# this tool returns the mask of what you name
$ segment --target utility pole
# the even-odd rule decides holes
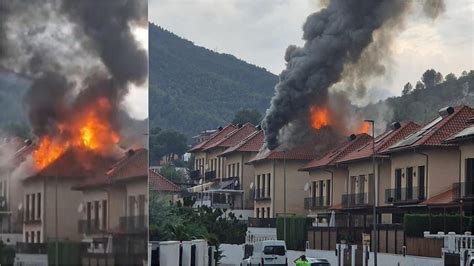
[[[284,240],[286,244],[287,236],[287,200],[286,191],[287,193],[286,184],[286,151],[283,151],[283,164],[284,170],[283,174],[284,184],[283,183],[284,189]]]
[[[374,246],[374,266],[377,266],[377,254],[378,244],[377,225],[377,219],[376,208],[377,202],[378,196],[377,198],[378,191],[376,178],[375,171],[376,166],[375,165],[375,127],[374,129],[375,124],[374,120],[363,120],[366,122],[371,124],[372,130],[372,156],[373,176],[373,180],[374,184],[373,185],[374,189],[373,198],[373,222]]]

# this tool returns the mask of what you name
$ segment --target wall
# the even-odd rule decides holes
[[[466,178],[466,173],[465,168],[466,170],[465,160],[468,158],[474,158],[474,143],[470,143],[466,142],[467,143],[461,143],[459,147],[459,148],[461,152],[461,182],[465,182]],[[455,181],[458,182],[460,181]]]
[[[36,237],[37,232],[40,232],[40,240],[42,243],[46,239],[45,234],[45,226],[47,217],[45,207],[45,200],[47,196],[45,192],[45,187],[44,183],[42,179],[37,179],[23,183],[23,192],[21,196],[23,201],[22,206],[22,214],[25,218],[26,204],[26,194],[41,193],[41,212],[40,221],[36,222],[29,222],[23,224],[23,241],[26,241],[26,232],[30,233],[30,240],[31,238],[31,232],[35,232],[35,242],[37,242]],[[35,211],[37,214],[37,206]],[[31,197],[30,199],[30,206],[31,204]]]
[[[99,224],[100,228],[105,229],[110,229],[111,227],[109,226],[110,214],[109,208],[110,202],[109,203],[107,192],[102,190],[94,189],[89,190],[83,191],[83,202],[82,200],[83,208],[81,220],[86,220],[87,218],[87,202],[91,202],[92,206],[91,215],[91,219],[96,221],[96,217],[94,217],[95,213],[93,209],[94,208],[94,201],[99,201]],[[104,218],[102,214],[102,208],[103,208],[102,204],[103,200],[107,200],[107,217],[106,217],[108,221],[106,222],[107,228],[102,228],[102,222]]]
[[[127,209],[127,215],[132,216],[138,215],[138,196],[141,195],[145,195],[146,202],[145,203],[145,207],[144,214],[148,216],[148,182],[147,178],[143,178],[134,180],[135,181],[128,181],[126,184],[127,198],[128,199],[129,196],[135,196],[137,200],[136,202],[135,209],[137,213],[135,214],[129,214]],[[127,200],[127,204],[128,204],[128,200]]]
[[[333,172],[333,180],[334,184],[331,184],[332,188],[332,197],[331,195],[332,200],[331,205],[334,206],[341,204],[342,200],[342,196],[346,191],[346,180],[348,175],[348,171],[343,168],[332,168],[329,170]],[[312,188],[312,182],[322,180],[331,180],[331,173],[318,169],[309,172],[310,178],[311,190]],[[306,194],[307,198],[312,196],[312,192],[310,189]],[[309,214],[317,213],[319,211],[315,211],[309,210]],[[325,196],[325,190],[324,193]]]
[[[253,209],[253,199],[251,199],[249,194],[250,188],[250,183],[254,181],[255,169],[252,165],[246,164],[250,159],[254,157],[256,153],[252,152],[235,152],[230,154],[229,154],[222,157],[224,161],[225,161],[227,165],[231,164],[235,164],[239,163],[239,179],[240,187],[244,192],[244,209]]]

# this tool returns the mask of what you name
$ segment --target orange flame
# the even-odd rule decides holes
[[[37,148],[33,153],[35,164],[38,169],[42,169],[57,159],[69,148],[80,148],[94,151],[100,153],[106,153],[110,148],[118,143],[120,139],[119,135],[108,120],[106,114],[110,113],[112,107],[110,101],[106,98],[99,98],[97,101],[76,113],[71,119],[63,123],[57,125],[58,132],[58,136],[52,137],[47,135],[40,138],[39,144]]]
[[[363,122],[359,127],[357,131],[357,133],[367,133],[365,134],[369,133],[370,126],[369,123],[365,122]]]
[[[330,119],[329,110],[325,107],[318,107],[314,106],[310,108],[311,118],[311,124],[313,128],[318,129],[329,125],[330,123]]]

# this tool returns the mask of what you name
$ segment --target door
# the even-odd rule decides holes
[[[425,166],[419,166],[418,169],[418,199],[421,200],[425,199]]]
[[[406,170],[406,200],[413,200],[413,167],[408,167]]]
[[[360,175],[359,178],[359,192],[357,196],[357,203],[360,204],[364,204],[365,188],[365,175]]]
[[[394,199],[396,201],[400,201],[401,199],[401,175],[402,170],[400,169],[396,169],[395,172],[395,184]]]
[[[324,200],[323,194],[324,189],[323,185],[324,181],[320,180],[322,181],[319,181],[319,190],[318,205],[319,207],[323,206],[323,198]]]

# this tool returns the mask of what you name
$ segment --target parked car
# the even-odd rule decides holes
[[[321,258],[307,258],[307,259],[310,264],[310,266],[329,266],[331,265],[328,261],[327,259]]]
[[[249,258],[244,259],[241,263],[242,266],[252,266],[275,265],[288,265],[287,253],[286,246],[285,242],[280,240],[268,240],[255,243],[252,254]]]

